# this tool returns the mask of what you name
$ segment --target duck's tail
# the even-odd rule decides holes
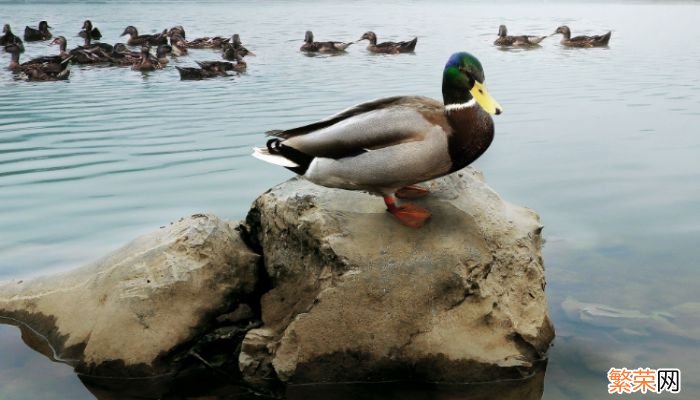
[[[403,42],[401,45],[401,50],[405,52],[409,52],[414,51],[415,48],[417,43],[417,37],[416,37],[412,40],[407,42]]]
[[[254,157],[273,164],[282,166],[300,175],[304,175],[314,159],[314,157],[288,146],[283,145],[280,139],[274,138],[267,141],[266,148],[254,148]]]
[[[268,148],[264,148],[254,147],[253,150],[252,156],[263,161],[273,164],[281,166],[287,168],[298,168],[299,165],[279,154],[272,154]]]
[[[187,67],[183,67],[175,66],[180,75],[180,80],[197,80],[202,79],[202,70],[198,68]]]
[[[543,40],[549,36],[540,36],[542,37],[534,36],[528,36],[527,38],[530,43],[533,44],[538,44]]]
[[[611,36],[611,31],[610,31],[604,35],[596,37],[595,42],[599,45],[606,45],[609,43]]]
[[[337,50],[342,51],[346,50],[349,46],[353,44],[353,42],[343,43],[345,42],[333,42],[333,45]]]

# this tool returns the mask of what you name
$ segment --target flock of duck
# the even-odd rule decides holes
[[[85,20],[78,36],[83,38],[84,44],[67,51],[67,40],[63,35],[54,38],[47,21],[41,21],[37,29],[26,26],[24,34],[24,41],[38,41],[53,40],[50,44],[59,46],[59,55],[44,56],[20,63],[20,54],[24,52],[23,40],[13,33],[9,24],[4,25],[3,34],[0,38],[0,45],[12,56],[8,69],[18,74],[18,78],[36,81],[67,80],[70,74],[69,64],[106,64],[116,66],[128,66],[137,71],[151,71],[162,68],[169,62],[168,55],[182,56],[188,53],[188,49],[220,49],[222,58],[229,61],[196,61],[200,68],[186,67],[176,67],[182,79],[200,79],[227,75],[229,71],[244,72],[247,66],[243,57],[254,54],[243,46],[238,33],[228,38],[219,36],[198,38],[193,40],[187,40],[183,26],[176,26],[156,34],[140,34],[135,26],[127,26],[120,36],[129,36],[126,42],[112,45],[98,41],[102,38],[101,31],[89,20]],[[140,51],[131,51],[128,46],[141,46]]]
[[[84,40],[84,45],[68,50],[65,36],[57,36],[50,44],[59,46],[59,54],[54,56],[44,56],[20,63],[20,54],[24,52],[23,40],[13,34],[9,24],[5,24],[0,39],[0,45],[12,56],[8,69],[18,74],[18,78],[37,81],[66,80],[70,74],[69,64],[107,64],[115,66],[130,66],[133,70],[150,71],[163,68],[169,61],[168,55],[181,56],[187,54],[188,49],[220,49],[222,58],[228,61],[195,61],[199,67],[176,67],[182,80],[201,79],[228,75],[229,71],[238,73],[246,71],[247,65],[243,58],[254,54],[244,47],[237,33],[228,38],[220,36],[198,38],[187,41],[184,27],[176,26],[156,34],[140,34],[135,26],[127,26],[120,36],[130,36],[125,43],[110,44],[98,42],[103,36],[90,20],[85,20],[79,34]],[[417,37],[407,41],[378,43],[377,35],[370,31],[363,34],[359,40],[348,42],[333,41],[315,42],[312,31],[306,31],[304,41],[299,51],[310,53],[336,53],[343,52],[354,43],[364,40],[369,42],[367,50],[374,53],[395,54],[413,52],[417,44]],[[607,46],[612,32],[597,36],[578,36],[572,38],[570,28],[561,25],[553,34],[563,34],[561,44],[572,47],[588,47]],[[509,36],[505,25],[501,25],[495,45],[502,46],[529,47],[536,46],[548,36]],[[41,21],[37,28],[25,27],[24,41],[45,41],[53,38],[48,21]],[[126,46],[141,46],[140,51],[132,51]]]

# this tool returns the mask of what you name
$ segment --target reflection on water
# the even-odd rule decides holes
[[[612,366],[643,367],[678,367],[683,371],[683,392],[673,399],[688,399],[700,391],[699,342],[652,329],[637,330],[597,325],[567,315],[562,305],[567,297],[624,310],[664,311],[676,317],[675,324],[690,330],[697,327],[676,308],[697,301],[697,239],[700,235],[700,166],[697,155],[700,144],[700,76],[696,73],[700,47],[688,45],[697,35],[698,3],[549,3],[521,1],[505,4],[447,1],[427,4],[390,1],[338,2],[326,8],[283,2],[268,2],[264,7],[250,2],[129,2],[3,5],[3,18],[19,32],[25,24],[45,19],[74,46],[80,42],[76,34],[88,14],[109,42],[115,42],[126,25],[135,25],[146,34],[180,23],[191,37],[239,32],[245,45],[258,55],[248,60],[248,73],[237,77],[196,82],[180,82],[174,66],[190,66],[197,60],[217,60],[218,54],[210,50],[192,50],[189,56],[175,59],[166,69],[143,75],[125,68],[73,67],[69,82],[31,83],[14,81],[6,70],[0,73],[0,278],[21,277],[73,267],[101,255],[132,238],[185,215],[207,211],[232,219],[241,218],[257,194],[292,175],[249,158],[250,147],[261,144],[265,130],[294,126],[326,116],[362,100],[394,94],[418,94],[440,97],[441,66],[452,51],[467,50],[478,56],[485,68],[488,88],[506,111],[496,118],[496,138],[490,150],[476,163],[492,186],[508,200],[534,208],[541,214],[547,240],[545,251],[550,309],[558,335],[550,357],[543,399],[598,399],[607,394],[605,372]],[[415,55],[369,55],[361,43],[353,44],[343,56],[306,57],[298,52],[305,30],[336,40],[353,40],[372,29],[385,41],[419,36]],[[18,389],[0,399],[43,398],[43,394],[74,390],[76,384],[60,374],[36,383],[37,362],[18,367],[4,350],[21,351],[11,340],[0,355],[0,390]],[[567,24],[579,35],[613,31],[610,48],[564,49],[553,36],[533,50],[502,51],[492,44],[501,23],[514,32],[550,34],[558,25]],[[41,42],[27,44],[24,59],[57,51]],[[80,384],[79,390],[61,398],[90,398]],[[3,52],[0,63],[10,61]]]
[[[543,390],[546,362],[542,362],[535,374],[524,379],[474,384],[421,384],[409,382],[349,383],[292,385],[273,393],[262,393],[253,391],[231,373],[202,367],[188,370],[187,373],[167,374],[149,378],[122,378],[73,374],[69,366],[56,362],[42,362],[41,355],[52,358],[53,351],[44,339],[20,323],[21,340],[26,346],[21,346],[18,329],[8,325],[0,325],[0,345],[11,352],[2,354],[3,360],[15,360],[14,364],[9,364],[2,369],[3,384],[0,388],[0,399],[40,398],[44,399],[87,398],[85,390],[100,400],[173,399],[250,399],[273,400],[283,398],[290,400],[359,400],[390,399],[415,400],[476,400],[480,399],[521,400],[541,400]],[[55,376],[38,387],[23,383],[22,376],[46,378],[51,375]],[[45,395],[41,390],[51,390],[57,387],[57,391]],[[3,324],[13,322],[6,319],[0,319]],[[19,381],[19,385],[14,385],[14,379]],[[85,389],[81,390],[81,382]]]

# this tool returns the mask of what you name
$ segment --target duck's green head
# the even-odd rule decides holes
[[[487,113],[499,115],[502,111],[502,108],[488,93],[484,84],[485,78],[483,68],[478,59],[469,53],[465,52],[459,52],[453,54],[446,63],[443,74],[443,82],[442,87],[443,95],[443,99],[446,106],[458,107],[462,106],[466,107],[472,104],[472,100],[479,104]]]

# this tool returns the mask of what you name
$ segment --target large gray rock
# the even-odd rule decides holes
[[[532,372],[547,350],[555,334],[547,315],[543,261],[540,253],[542,228],[534,211],[504,202],[483,180],[478,172],[469,169],[428,183],[432,194],[416,202],[434,213],[427,225],[418,231],[399,224],[386,212],[382,199],[361,193],[324,188],[296,178],[272,189],[257,199],[246,221],[250,241],[260,248],[272,289],[261,298],[263,326],[247,333],[238,362],[247,380],[254,383],[267,382],[274,378],[293,383],[415,378],[433,381],[460,382],[522,377]]]
[[[141,237],[96,262],[66,273],[27,280],[0,283],[0,317],[8,317],[27,326],[46,338],[55,351],[57,358],[75,365],[79,371],[99,375],[150,375],[172,370],[171,352],[213,328],[211,322],[219,314],[233,308],[241,298],[253,292],[256,284],[259,256],[249,250],[231,224],[214,216],[199,214],[162,228],[158,231]]]

